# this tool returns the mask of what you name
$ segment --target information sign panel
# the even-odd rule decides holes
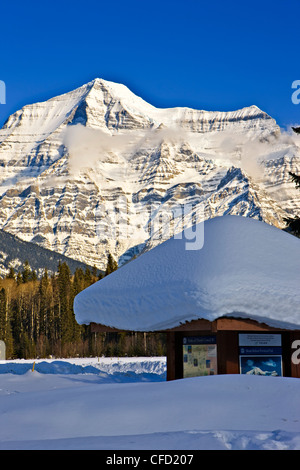
[[[282,376],[282,347],[281,334],[267,334],[263,333],[259,334],[251,333],[239,334],[239,351],[240,373],[242,374]]]
[[[216,336],[209,335],[211,336],[188,336],[183,338],[183,377],[190,377],[208,375],[213,375],[217,374],[217,353]]]

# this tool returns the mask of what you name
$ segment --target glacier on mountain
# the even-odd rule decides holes
[[[0,162],[1,166],[0,195],[0,228],[21,238],[88,264],[103,268],[109,252],[122,264],[138,254],[160,243],[189,224],[221,215],[232,214],[255,218],[279,227],[284,227],[284,217],[298,212],[300,196],[289,176],[289,171],[297,172],[300,163],[299,136],[285,134],[269,115],[255,106],[228,112],[218,112],[179,108],[158,109],[134,94],[126,86],[98,79],[48,101],[27,105],[10,116],[0,131]]]

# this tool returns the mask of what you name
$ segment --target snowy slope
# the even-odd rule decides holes
[[[199,221],[223,214],[236,214],[255,218],[280,227],[284,225],[283,218],[288,213],[298,211],[300,196],[289,176],[289,171],[296,171],[299,166],[299,138],[284,135],[271,117],[255,106],[227,112],[196,110],[188,108],[158,109],[134,94],[126,86],[98,79],[79,88],[44,102],[26,106],[12,115],[0,131],[0,227],[21,238],[88,264],[104,268],[109,251],[122,264],[146,247],[151,248],[170,236],[165,229],[166,224],[172,236],[178,221],[167,222],[186,205],[193,206],[193,216]]]
[[[134,358],[128,359],[106,358],[91,358],[54,361],[37,361],[33,372],[33,361],[0,362],[0,450],[36,449],[45,450],[94,450],[105,449],[110,457],[114,450],[240,450],[300,450],[300,421],[299,410],[300,380],[291,378],[236,375],[226,375],[202,377],[166,382],[161,372],[165,365],[165,358]],[[104,371],[109,361],[114,373]],[[153,371],[150,379],[149,369]]]
[[[67,257],[58,253],[54,252],[32,243],[23,241],[19,238],[5,231],[0,230],[0,276],[4,277],[11,266],[16,271],[14,272],[22,271],[26,262],[30,259],[30,268],[36,272],[38,279],[47,270],[49,275],[57,273],[59,264],[65,263],[69,266],[71,273],[73,273],[80,268],[84,270],[88,268],[91,271],[93,267]]]
[[[225,216],[214,218],[197,225],[192,233],[183,232],[181,238],[173,238],[152,249],[77,295],[74,304],[75,319],[81,324],[95,322],[120,329],[147,331],[171,328],[185,322],[200,318],[211,320],[227,315],[245,318],[249,318],[275,326],[286,328],[300,328],[300,239],[258,220],[237,216]]]

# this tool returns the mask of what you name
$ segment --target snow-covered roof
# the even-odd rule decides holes
[[[211,321],[223,316],[231,316],[256,320],[274,327],[298,329],[300,325],[300,240],[284,231],[257,220],[239,216],[223,216],[205,221],[202,226],[196,226],[195,234],[200,234],[204,227],[204,243],[201,249],[187,249],[188,245],[186,238],[172,238],[142,255],[78,294],[75,299],[74,308],[76,319],[79,324],[88,324],[92,322],[124,330],[147,331],[157,331],[176,327],[183,323],[197,319],[207,319]]]

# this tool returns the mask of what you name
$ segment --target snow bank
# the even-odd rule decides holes
[[[299,413],[300,381],[294,378],[239,375],[225,375],[202,377],[166,382],[159,373],[165,366],[165,358],[104,359],[105,365],[114,364],[110,372],[104,372],[95,358],[57,361],[36,361],[35,368],[32,373],[33,361],[17,361],[6,364],[3,360],[0,365],[0,449],[78,449],[131,450],[148,449],[152,450],[243,449],[255,450],[270,449],[282,450],[291,449],[300,449],[300,417]],[[138,380],[132,382],[129,374],[127,383],[123,374],[121,383],[116,382],[116,373],[119,369],[120,374],[139,369]],[[159,380],[143,382],[144,378],[153,367],[157,368]],[[37,369],[44,366],[43,372]],[[19,373],[22,365],[23,373]]]
[[[33,370],[42,374],[61,374],[65,375],[90,374],[97,375],[103,382],[107,382],[154,381],[166,380],[166,357],[115,358],[96,357],[98,358],[77,358],[58,360],[51,360],[39,359],[34,361],[28,360],[0,361],[0,375],[10,373],[18,375],[22,375]]]
[[[204,246],[200,249],[187,249],[188,245],[183,232],[181,240],[173,238],[156,247],[80,293],[75,297],[74,310],[78,323],[83,324],[94,322],[121,329],[142,331],[161,330],[177,326],[181,323],[200,318],[211,320],[227,315],[253,319],[276,327],[289,328],[300,328],[300,240],[281,230],[254,219],[235,216],[223,216],[208,220],[195,227],[195,234],[201,234],[204,228]]]

